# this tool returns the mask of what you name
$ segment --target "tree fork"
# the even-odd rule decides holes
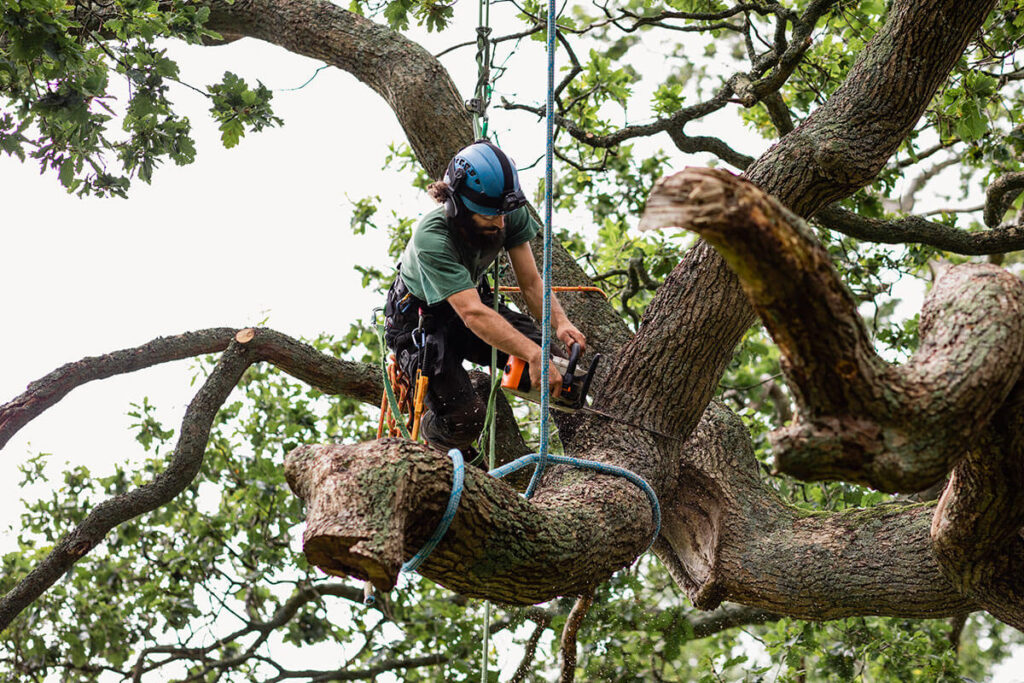
[[[929,530],[934,504],[894,505],[829,513],[801,511],[787,504],[761,480],[750,437],[741,420],[718,401],[713,401],[679,456],[685,462],[674,484],[666,484],[662,498],[663,520],[661,539],[654,549],[675,580],[699,609],[713,609],[726,600],[783,615],[815,621],[863,615],[884,615],[911,618],[934,618],[978,609],[976,600],[962,595],[944,575],[933,555]]]
[[[975,599],[994,616],[1020,630],[1024,630],[1024,576],[1020,573],[1024,562],[1024,538],[1020,535],[1024,522],[1024,383],[1019,383],[989,429],[970,449],[954,469],[940,499],[932,521],[931,532],[935,554],[945,575],[962,593]]]

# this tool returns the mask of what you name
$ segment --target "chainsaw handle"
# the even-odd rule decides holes
[[[574,375],[581,353],[581,345],[575,341],[571,346],[567,369],[563,379],[563,386],[571,386],[574,380]]]

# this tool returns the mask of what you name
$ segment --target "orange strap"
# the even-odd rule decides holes
[[[419,434],[419,430],[428,383],[428,377],[423,376],[421,371],[417,371],[417,377],[416,381],[413,414],[413,423],[411,433],[411,437],[413,441],[417,441]]]
[[[588,292],[601,294],[603,298],[608,299],[607,295],[601,288],[594,286],[554,286],[550,289],[555,292]],[[508,292],[520,292],[520,287],[504,286],[499,286],[498,291],[503,293]]]
[[[406,428],[412,427],[409,423],[413,421],[412,406],[413,393],[408,378],[397,365],[394,355],[392,355],[387,369],[388,377],[395,393],[399,410],[408,413]],[[383,437],[387,431],[387,436],[396,437],[401,435],[398,425],[396,416],[391,413],[389,400],[385,391],[382,397],[381,413],[378,424],[378,438]]]

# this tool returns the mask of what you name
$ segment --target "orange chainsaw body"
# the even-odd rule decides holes
[[[592,360],[587,373],[577,373],[576,368],[580,353],[579,345],[574,344],[569,359],[552,356],[551,361],[557,367],[563,380],[558,390],[551,393],[550,407],[567,412],[574,412],[585,407],[586,397],[600,354],[596,354]],[[530,379],[528,362],[515,356],[510,356],[504,368],[501,383],[501,387],[508,392],[537,403],[541,403],[541,395],[539,389],[533,387]]]

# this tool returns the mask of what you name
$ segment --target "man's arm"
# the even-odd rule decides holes
[[[541,321],[543,313],[543,283],[537,268],[529,242],[525,242],[508,250],[513,269],[521,291],[531,312],[537,320]],[[586,338],[569,320],[553,291],[551,297],[551,324],[559,340],[569,349],[572,343],[579,343],[585,350]]]
[[[531,381],[535,386],[539,385],[541,377],[540,367],[542,358],[541,347],[517,330],[491,307],[484,305],[475,289],[467,289],[451,295],[447,300],[468,328],[485,342],[508,354],[524,359],[530,364]],[[561,376],[556,366],[551,364],[549,370],[549,384],[556,386],[560,383]]]

